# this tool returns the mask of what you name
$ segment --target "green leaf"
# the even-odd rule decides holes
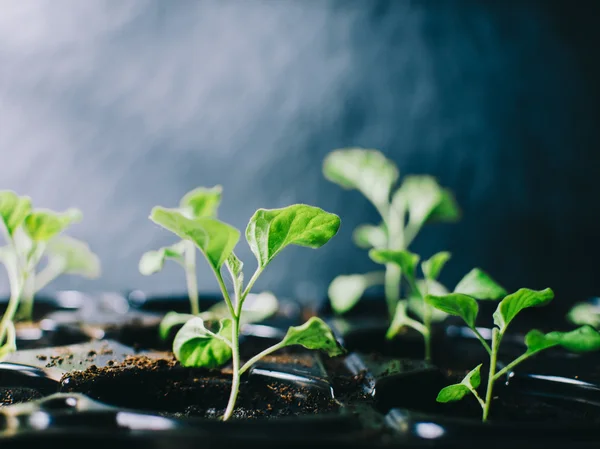
[[[278,311],[279,304],[276,296],[270,292],[263,292],[256,294],[249,293],[242,306],[242,312],[240,320],[241,325],[260,322],[274,315]],[[219,302],[209,308],[208,311],[201,315],[218,319],[229,317],[229,310],[224,302]]]
[[[560,332],[556,331],[545,334],[537,330],[533,330],[528,333],[525,338],[525,342],[529,352],[536,352],[554,346],[561,346],[570,351],[577,352],[588,352],[600,349],[600,333],[591,326],[586,325],[568,332]]]
[[[408,224],[419,228],[428,218],[435,208],[440,202],[442,197],[441,188],[435,178],[431,176],[421,175],[405,176],[400,187],[394,195],[392,202],[395,208],[408,211]]]
[[[324,160],[323,169],[324,177],[346,189],[357,189],[375,205],[379,208],[387,208],[391,189],[397,180],[399,175],[396,165],[378,150],[358,148],[349,148],[332,151]]]
[[[243,262],[232,252],[228,257],[226,261],[226,266],[230,274],[235,285],[237,285],[241,290],[243,283]]]
[[[485,272],[478,268],[474,268],[462,278],[455,288],[454,292],[468,295],[481,300],[497,300],[507,295],[506,290],[497,283]]]
[[[218,220],[212,218],[202,217],[191,219],[185,217],[178,209],[169,209],[161,207],[154,207],[149,218],[154,222],[177,235],[182,239],[191,241],[198,247],[214,270],[217,272],[232,252],[238,241],[240,236],[240,232],[231,226]]]
[[[345,353],[345,351],[339,344],[335,338],[331,330],[323,320],[317,317],[312,317],[301,326],[296,326],[290,327],[281,343],[282,347],[294,345],[300,345],[308,349],[315,350],[323,350],[331,357],[337,356]]]
[[[371,225],[361,225],[356,228],[353,233],[353,241],[358,247],[366,249],[373,248],[381,248],[386,247],[388,238],[386,228],[382,225],[377,226]]]
[[[341,314],[345,313],[354,307],[364,294],[365,290],[372,286],[383,285],[385,277],[384,272],[374,272],[365,274],[339,275],[331,283],[328,290],[328,294],[332,308],[336,313]]]
[[[211,188],[201,187],[192,190],[184,195],[180,202],[180,206],[184,211],[188,212],[188,218],[209,217],[216,217],[218,208],[221,202],[222,190],[222,186],[217,185]]]
[[[175,244],[155,250],[149,251],[143,254],[139,262],[139,269],[140,273],[147,276],[156,273],[162,269],[166,260],[170,259],[175,261],[182,265],[185,265],[185,256],[184,256],[186,245],[186,241],[181,241]]]
[[[170,311],[163,318],[159,325],[159,335],[162,340],[166,340],[168,337],[172,328],[176,326],[185,324],[191,319],[195,317],[195,315],[185,313],[181,313]]]
[[[436,281],[432,280],[419,279],[416,282],[417,287],[421,293],[412,292],[408,298],[408,309],[423,321],[424,317],[424,311],[425,303],[423,298],[427,293],[436,296],[443,296],[449,293],[445,286]],[[442,322],[448,315],[448,314],[438,309],[431,307],[431,320],[434,322]]]
[[[493,315],[495,325],[499,328],[501,333],[503,333],[514,317],[522,310],[526,308],[533,307],[543,306],[549,303],[554,298],[554,292],[549,288],[539,291],[522,288],[516,292],[505,297],[499,304]]]
[[[451,223],[457,222],[461,217],[461,212],[453,193],[448,189],[442,187],[440,201],[430,214],[427,220],[428,223],[440,222]]]
[[[386,339],[390,340],[394,338],[404,326],[406,326],[410,319],[407,314],[407,310],[408,304],[406,300],[402,300],[397,303],[393,319],[386,333]]]
[[[595,305],[586,302],[582,302],[574,305],[568,313],[567,315],[567,319],[574,324],[581,325],[590,325],[596,328],[600,327],[600,309]]]
[[[407,250],[395,250],[373,249],[369,251],[369,255],[373,261],[382,264],[392,263],[399,266],[406,277],[413,278],[415,277],[416,267],[419,261],[419,256]]]
[[[82,214],[80,210],[74,208],[70,208],[64,212],[59,213],[48,210],[40,209],[35,210],[28,215],[25,219],[23,225],[26,232],[31,239],[36,242],[46,242],[62,232],[73,223],[79,222],[82,218]]]
[[[86,242],[68,236],[60,235],[50,240],[47,245],[46,252],[49,262],[55,264],[62,266],[62,272],[68,274],[74,274],[86,277],[91,279],[99,277],[101,272],[100,261],[97,255],[92,251]]]
[[[443,251],[445,252],[439,252],[434,255],[429,259],[421,263],[421,265],[424,276],[428,279],[432,280],[436,280],[439,276],[440,272],[451,257],[451,253]]]
[[[438,393],[437,402],[446,403],[460,400],[472,391],[477,389],[481,382],[481,378],[480,371],[482,364],[477,366],[477,367],[470,371],[460,383],[451,385],[444,388]]]
[[[326,212],[320,208],[301,204],[297,204],[278,209],[258,209],[251,218],[246,229],[246,237],[252,251],[259,263],[259,267],[263,268],[282,250],[289,245],[295,245],[312,248],[319,248],[328,242],[338,231],[340,224],[340,219],[337,215]]]
[[[470,328],[474,328],[479,308],[477,302],[474,298],[463,294],[453,293],[443,296],[426,295],[425,302],[442,311],[451,315],[461,317]]]
[[[222,338],[215,337],[205,326],[201,317],[194,317],[186,322],[175,337],[173,345],[173,352],[178,361],[185,367],[197,367],[216,368],[222,365],[231,359],[232,354],[231,347],[223,339],[230,341],[232,333],[232,321],[229,319],[221,319],[219,329],[216,335]]]
[[[31,199],[26,196],[20,196],[15,193],[16,192],[4,190],[6,191],[0,191],[0,217],[7,231],[10,236],[14,235],[17,228],[19,228],[27,216],[31,211]]]

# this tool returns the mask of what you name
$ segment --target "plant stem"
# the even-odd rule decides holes
[[[239,374],[241,375],[251,367],[255,363],[264,357],[284,347],[283,342],[280,342],[266,349],[253,357],[246,362],[241,368]]]
[[[486,341],[480,333],[475,327],[471,328],[471,329],[477,337],[478,339],[485,349],[489,356],[491,356],[492,351],[490,347]]]
[[[34,291],[38,292],[64,272],[65,266],[63,262],[56,262],[55,261],[48,263],[45,268],[35,275],[35,284]]]
[[[34,298],[35,292],[35,277],[33,273],[27,273],[22,276],[22,281],[23,285],[21,291],[20,305],[16,314],[17,319],[23,321],[31,321],[32,319]]]
[[[523,354],[517,358],[512,362],[502,369],[495,374],[494,379],[494,380],[498,380],[500,377],[508,372],[517,365],[532,356],[536,354],[540,350],[536,351],[527,352]]]
[[[487,421],[491,404],[492,399],[493,387],[495,380],[495,376],[497,359],[497,355],[500,344],[501,337],[497,328],[494,328],[492,334],[492,342],[490,362],[488,382],[487,381],[486,396],[485,401],[483,409],[482,421],[485,422]]]
[[[184,264],[188,294],[191,308],[191,314],[196,315],[200,314],[196,269],[196,249],[193,243],[186,241],[186,245],[184,253],[185,264]]]
[[[395,264],[385,264],[385,281],[384,288],[390,322],[393,320],[397,304],[400,298],[401,268]]]
[[[18,278],[21,276],[9,273],[9,278],[11,294],[9,300],[8,305],[0,322],[0,344],[4,345],[7,333],[14,320],[14,316],[17,310],[22,292],[23,281]]]
[[[232,385],[229,399],[225,413],[223,417],[223,422],[229,419],[234,411],[235,405],[239,391],[240,374],[239,339],[239,318],[235,317],[232,329],[232,354],[233,370]]]
[[[424,335],[425,353],[425,360],[430,362],[431,358],[431,324],[432,316],[431,305],[423,303],[424,307],[423,308],[423,323],[427,331]]]

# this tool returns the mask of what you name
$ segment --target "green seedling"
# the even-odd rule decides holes
[[[400,186],[391,194],[399,176],[398,167],[378,150],[357,148],[334,150],[324,159],[323,172],[326,178],[346,189],[357,189],[373,204],[381,217],[381,223],[377,225],[361,225],[353,232],[353,240],[360,247],[366,249],[406,250],[425,224],[436,222],[454,222],[458,220],[460,212],[453,195],[449,190],[440,186],[434,177],[428,176],[405,176]],[[367,288],[383,284],[390,322],[393,318],[400,298],[402,276],[400,267],[394,263],[385,264],[385,271],[381,273],[342,275],[334,279],[329,289],[329,296],[333,310],[340,314],[347,312],[355,306]]]
[[[0,259],[7,271],[10,287],[10,298],[0,324],[0,361],[16,349],[14,319],[31,320],[32,316],[34,297],[36,293],[62,274],[74,274],[96,279],[100,273],[100,261],[85,242],[61,234],[71,225],[81,220],[83,214],[77,209],[72,208],[61,213],[43,209],[33,209],[30,197],[20,196],[11,191],[0,191],[0,215],[6,245],[0,248]],[[37,268],[43,259],[46,265],[38,272]]]
[[[193,243],[183,238],[174,244],[144,253],[139,261],[139,270],[142,274],[147,276],[161,271],[166,260],[171,260],[176,262],[184,269],[191,315],[198,315],[200,311],[196,267],[196,249]],[[179,209],[182,214],[189,218],[211,217],[216,218],[222,195],[222,187],[218,185],[211,188],[199,187],[185,194],[180,201]],[[180,321],[185,320],[185,314],[181,314]],[[173,321],[173,315],[170,316],[168,323]]]
[[[248,282],[244,284],[243,264],[233,251],[240,238],[240,231],[233,227],[214,218],[203,217],[191,218],[184,215],[180,210],[155,207],[149,216],[152,221],[177,235],[181,239],[193,243],[205,257],[215,276],[220,288],[228,315],[212,325],[199,315],[187,320],[175,337],[173,344],[174,355],[183,366],[216,368],[232,360],[232,384],[230,396],[223,419],[227,420],[232,416],[240,386],[240,378],[254,363],[273,352],[290,345],[301,345],[309,349],[322,349],[332,356],[341,355],[343,351],[328,326],[319,318],[313,317],[301,326],[291,327],[282,341],[256,355],[241,365],[239,346],[240,328],[246,312],[244,306],[256,281],[267,266],[286,246],[293,245],[311,248],[319,248],[328,242],[337,232],[340,225],[340,217],[313,206],[298,204],[279,209],[259,209],[251,218],[245,232],[246,239],[258,262],[258,266]],[[222,271],[228,271],[234,287],[231,295],[226,287]]]
[[[407,299],[400,300],[397,305],[393,319],[386,335],[386,339],[393,339],[404,327],[410,327],[422,334],[425,342],[425,360],[431,360],[431,341],[432,323],[444,320],[448,314],[431,306],[423,300],[428,294],[441,296],[449,293],[447,289],[441,284],[437,280],[442,270],[451,257],[450,252],[439,252],[420,264],[423,277],[418,280],[417,273],[420,259],[418,255],[405,250],[398,251],[381,249],[371,249],[369,255],[373,261],[387,265],[393,264],[398,266],[408,286]],[[475,268],[465,275],[455,288],[453,293],[460,293],[470,295],[481,300],[498,300],[508,293],[486,273],[479,268]],[[420,319],[416,320],[408,315],[409,310]],[[478,337],[482,340],[481,336],[476,331]]]
[[[437,396],[437,401],[443,403],[460,400],[471,392],[482,408],[482,420],[487,422],[492,401],[494,383],[511,372],[516,366],[543,350],[558,346],[574,352],[586,352],[600,349],[600,335],[593,327],[586,325],[569,332],[551,332],[545,334],[538,330],[530,330],[525,337],[526,351],[520,356],[497,371],[497,361],[500,345],[510,323],[523,309],[547,305],[554,297],[553,291],[549,288],[538,291],[523,288],[514,293],[504,297],[493,314],[494,324],[492,331],[491,345],[481,338],[481,342],[489,356],[489,372],[485,394],[481,397],[477,390],[481,382],[480,370],[483,364],[479,365],[466,375],[460,383],[448,386],[442,389]],[[471,296],[459,293],[455,293],[443,296],[426,295],[425,302],[442,311],[462,318],[469,328],[479,335],[475,326],[478,313],[478,302]]]
[[[567,320],[576,325],[589,325],[597,329],[600,328],[600,309],[597,305],[585,302],[581,302],[574,305],[569,311],[567,315]]]

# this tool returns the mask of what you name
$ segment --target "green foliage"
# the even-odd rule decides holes
[[[369,255],[373,261],[382,264],[395,264],[399,266],[406,277],[414,278],[416,270],[420,257],[417,255],[405,250],[389,250],[373,249],[369,251]]]
[[[187,215],[191,217],[217,217],[217,211],[221,201],[222,191],[222,187],[218,185],[211,188],[201,187],[196,188],[184,195],[180,201],[180,207],[184,212]]]
[[[15,232],[22,224],[25,219],[31,212],[32,207],[30,198],[26,196],[18,196],[15,192],[9,191],[0,191],[0,216],[7,234],[12,237]]]
[[[307,322],[300,326],[290,327],[281,343],[283,346],[300,345],[308,349],[315,350],[323,350],[331,357],[342,355],[345,351],[339,344],[335,338],[331,330],[324,321],[317,317],[312,317]]]
[[[461,317],[470,328],[474,328],[479,308],[476,300],[469,296],[457,293],[453,293],[441,297],[437,296],[428,295],[424,298],[426,303],[448,314]]]
[[[182,365],[188,367],[196,367],[217,368],[231,359],[232,355],[232,343],[230,339],[232,333],[233,323],[231,319],[222,319],[219,323],[219,328],[215,334],[205,327],[203,319],[199,317],[194,317],[186,322],[177,334],[174,340],[173,347],[173,353]]]
[[[493,315],[494,323],[503,333],[509,324],[519,312],[526,308],[543,306],[547,304],[553,299],[554,295],[553,291],[549,288],[539,291],[522,288],[516,292],[507,296],[501,301]]]
[[[48,210],[33,210],[24,220],[23,226],[29,237],[35,242],[47,242],[62,232],[69,226],[74,223],[81,221],[82,217],[81,211],[73,208],[62,213],[58,213]]]
[[[507,295],[506,290],[497,283],[485,272],[478,268],[474,268],[461,279],[455,288],[454,292],[472,296],[480,300],[497,300]]]
[[[435,254],[429,259],[423,262],[421,267],[425,278],[429,280],[434,280],[438,279],[441,271],[445,265],[451,257],[451,253],[444,251]]]
[[[384,272],[373,272],[364,274],[342,275],[336,277],[329,286],[328,293],[332,308],[336,314],[341,314],[345,313],[353,308],[356,303],[360,300],[366,290],[373,286],[382,285],[384,282]]]
[[[483,364],[481,364],[469,372],[459,384],[454,384],[443,388],[439,393],[437,397],[437,402],[446,403],[460,400],[470,393],[476,390],[480,386],[481,380],[480,370]]]
[[[185,241],[181,241],[172,245],[149,251],[143,254],[139,263],[139,270],[142,275],[150,275],[160,271],[163,267],[166,260],[173,260],[183,266],[185,265],[185,256],[186,246]]]

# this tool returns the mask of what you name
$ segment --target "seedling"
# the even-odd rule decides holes
[[[386,339],[393,339],[405,326],[412,328],[422,334],[425,342],[425,360],[431,360],[431,334],[432,322],[441,321],[447,317],[444,312],[436,309],[422,300],[429,294],[438,295],[445,295],[449,293],[445,287],[437,281],[442,269],[449,260],[451,256],[449,252],[439,252],[419,265],[423,274],[423,279],[417,279],[417,270],[420,259],[418,255],[405,250],[400,251],[376,249],[371,249],[369,253],[372,260],[378,263],[398,266],[409,288],[408,299],[399,301],[392,321],[386,335]],[[506,295],[507,292],[486,273],[479,268],[475,268],[462,278],[454,289],[455,293],[467,294],[482,300],[496,300]],[[415,320],[408,315],[408,310],[412,311],[421,321]],[[484,341],[480,334],[475,330],[476,334],[480,340]]]
[[[337,232],[340,225],[340,217],[313,206],[298,204],[279,209],[259,209],[251,218],[246,229],[246,239],[258,262],[258,266],[248,282],[244,286],[243,264],[233,251],[240,238],[240,231],[229,225],[214,218],[203,217],[191,218],[184,215],[180,210],[156,207],[151,211],[150,219],[182,239],[193,243],[205,257],[218,282],[229,317],[220,319],[213,328],[200,315],[188,320],[178,332],[173,343],[173,353],[184,367],[218,367],[232,360],[232,385],[229,400],[222,420],[228,420],[233,413],[240,386],[240,377],[257,361],[277,350],[292,345],[301,345],[309,349],[322,349],[332,356],[341,355],[343,351],[328,326],[319,318],[313,317],[301,326],[290,327],[283,340],[253,357],[241,366],[239,347],[240,328],[244,317],[244,305],[255,283],[268,264],[289,244],[312,248],[319,248],[329,241]],[[233,284],[233,295],[227,290],[222,274],[223,269],[229,271]]]
[[[460,213],[453,195],[448,189],[441,187],[432,176],[405,176],[401,185],[392,195],[391,192],[399,177],[399,171],[394,163],[376,149],[349,148],[332,151],[324,160],[323,171],[326,178],[346,189],[355,189],[360,191],[374,206],[383,220],[379,225],[361,225],[353,232],[353,240],[359,247],[367,249],[373,248],[398,251],[407,249],[426,223],[439,222],[454,222],[458,220]],[[336,277],[329,287],[329,296],[333,310],[340,314],[347,312],[355,306],[367,288],[383,284],[390,321],[392,320],[401,297],[401,270],[398,264],[388,262],[383,273],[375,273],[344,275]]]
[[[77,209],[72,208],[60,213],[44,209],[33,209],[30,197],[20,196],[11,191],[0,191],[0,216],[6,244],[0,248],[0,259],[7,271],[10,287],[10,298],[0,324],[0,361],[16,349],[16,341],[14,325],[14,319],[31,320],[32,316],[34,296],[36,293],[62,274],[76,274],[95,279],[100,273],[100,261],[85,242],[60,234],[72,224],[81,221],[82,213]],[[38,265],[44,257],[47,263],[41,271],[37,272]]]
[[[144,275],[148,276],[160,271],[163,267],[166,260],[173,260],[184,269],[191,314],[197,316],[200,312],[196,266],[196,248],[192,242],[183,239],[171,245],[143,253],[139,263],[139,271]],[[211,188],[199,187],[185,194],[180,201],[180,210],[182,214],[190,218],[209,217],[216,217],[218,208],[221,201],[222,187],[218,185]],[[174,318],[175,314],[169,317]]]
[[[483,364],[479,365],[466,375],[460,383],[448,386],[442,389],[437,396],[437,401],[443,403],[460,400],[471,392],[482,408],[482,421],[487,421],[492,401],[494,383],[510,372],[518,365],[543,350],[558,346],[574,352],[586,352],[600,349],[600,335],[593,327],[586,325],[569,332],[552,332],[545,334],[538,330],[530,330],[525,337],[526,351],[521,355],[498,371],[497,366],[498,354],[502,340],[511,321],[525,308],[547,305],[554,297],[553,291],[549,288],[538,291],[523,288],[503,298],[493,315],[494,325],[492,332],[491,346],[480,337],[481,344],[489,355],[489,372],[485,394],[482,399],[477,390],[481,382],[480,370]],[[477,333],[475,326],[478,313],[478,302],[471,296],[458,293],[441,296],[426,295],[425,301],[432,306],[442,311],[462,318],[470,329]]]

